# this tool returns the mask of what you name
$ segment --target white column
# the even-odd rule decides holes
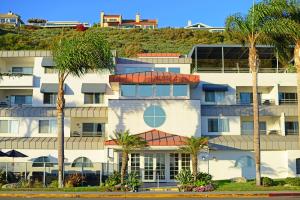
[[[282,112],[280,118],[280,127],[281,133],[279,133],[283,136],[285,136],[286,132],[285,134],[285,114],[286,113]]]

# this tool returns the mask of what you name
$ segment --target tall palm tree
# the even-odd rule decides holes
[[[253,138],[254,150],[256,166],[256,185],[261,185],[261,168],[260,144],[259,121],[259,115],[258,92],[257,80],[258,76],[258,69],[259,57],[256,46],[259,43],[266,40],[267,37],[266,32],[264,25],[265,16],[256,9],[259,5],[254,5],[249,11],[247,15],[244,16],[240,14],[230,15],[226,20],[226,29],[231,36],[239,40],[243,44],[247,45],[249,50],[248,59],[248,63],[252,76],[252,82],[253,104],[253,125],[254,123],[253,132]]]
[[[196,137],[192,136],[186,140],[185,145],[179,148],[179,151],[183,153],[190,154],[192,159],[192,171],[194,178],[195,182],[196,181],[198,170],[198,152],[199,152],[203,149],[208,146],[208,138],[204,137]]]
[[[294,64],[296,68],[297,72],[297,83],[298,111],[298,124],[300,124],[300,2],[295,0],[268,0],[260,3],[262,7],[266,7],[261,11],[267,16],[265,25],[267,32],[273,38],[271,38],[275,44],[281,54],[283,58],[289,58],[287,55],[291,47],[290,45],[294,46],[293,55],[294,53]],[[300,131],[299,133],[299,148],[300,146]]]
[[[58,71],[58,80],[57,111],[57,127],[58,149],[58,177],[59,187],[63,187],[64,154],[64,114],[65,102],[64,93],[65,95],[64,85],[67,77],[70,75],[77,77],[81,77],[89,71],[94,70],[92,71],[113,70],[113,64],[112,55],[108,44],[103,39],[96,34],[90,33],[78,33],[73,36],[68,38],[64,37],[54,44],[52,50],[53,58],[56,65],[55,67]]]
[[[114,132],[115,136],[115,138],[112,138],[121,149],[122,155],[121,175],[121,184],[123,185],[124,183],[126,172],[128,161],[129,154],[134,151],[145,147],[147,146],[147,142],[140,137],[133,135],[130,134],[129,130],[125,130],[127,131],[116,131]]]

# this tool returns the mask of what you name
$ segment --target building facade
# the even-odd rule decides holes
[[[158,27],[158,20],[154,19],[141,19],[141,17],[139,13],[137,13],[135,19],[124,19],[123,20],[122,15],[116,15],[106,14],[103,12],[101,12],[100,15],[100,27],[122,28],[125,29],[137,28],[148,29],[154,29]]]
[[[191,20],[189,20],[187,24],[188,25],[183,28],[187,29],[200,30],[205,30],[211,32],[223,32],[225,31],[225,27],[213,27],[206,24],[200,22],[196,23],[193,24]]]
[[[45,22],[41,23],[31,22],[26,25],[35,26],[36,26],[44,28],[75,28],[80,25],[81,25],[86,28],[89,28],[90,26],[90,24],[86,22],[72,21],[49,21],[45,20]]]
[[[194,47],[188,56],[182,57],[177,54],[142,54],[137,58],[115,58],[116,65],[114,74],[104,72],[100,74],[90,73],[81,78],[69,77],[66,82],[65,139],[65,156],[67,161],[75,165],[79,158],[86,162],[113,163],[118,165],[120,161],[120,150],[113,140],[115,130],[129,130],[131,134],[137,135],[147,141],[149,147],[132,153],[129,157],[128,171],[137,171],[144,182],[174,182],[177,174],[183,169],[191,169],[190,155],[177,152],[188,136],[209,137],[209,148],[199,153],[199,170],[211,173],[215,179],[226,179],[243,176],[250,179],[255,177],[255,166],[253,150],[253,127],[251,99],[251,75],[247,66],[247,48],[234,45],[200,45]],[[46,51],[2,51],[0,55],[1,73],[5,74],[0,81],[0,142],[1,151],[16,149],[29,156],[29,158],[20,158],[19,161],[35,160],[42,157],[57,158],[56,121],[55,105],[57,90],[57,74],[50,53]],[[298,143],[297,103],[296,86],[296,74],[284,69],[274,54],[271,47],[259,46],[261,65],[258,78],[258,87],[260,103],[260,125],[262,156],[262,175],[274,178],[282,178],[300,175],[300,153]]]
[[[22,21],[20,16],[16,14],[11,12],[10,10],[8,13],[4,13],[0,14],[0,24],[12,25],[16,27],[18,27],[23,24],[25,23]]]

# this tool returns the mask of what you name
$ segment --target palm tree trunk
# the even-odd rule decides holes
[[[125,182],[125,178],[127,166],[128,158],[128,153],[124,152],[122,152],[122,159],[121,174],[121,184],[123,185]]]
[[[298,40],[294,49],[294,56],[295,66],[297,70],[297,101],[298,107],[297,105],[298,110],[297,108],[298,120],[298,128],[299,127],[300,123],[300,39],[299,42]],[[298,129],[299,139],[298,138],[299,147],[300,149],[300,131],[299,133],[300,128],[299,128]]]
[[[258,70],[257,61],[257,52],[256,48],[254,44],[252,44],[249,49],[249,66],[251,70],[252,74],[252,81],[253,101],[253,126],[254,124],[253,131],[253,138],[254,150],[255,158],[256,178],[256,185],[259,186],[261,185],[261,178],[260,159],[261,159],[260,152],[260,143],[259,122],[259,109],[257,81]]]
[[[64,95],[64,87],[63,89],[64,83],[64,74],[60,74],[59,76],[59,80],[57,102],[57,130],[58,150],[58,184],[59,188],[62,188],[64,185],[64,138],[64,108],[65,104]]]
[[[196,178],[198,172],[198,168],[197,170],[198,164],[198,160],[197,156],[199,155],[195,154],[197,155],[192,154],[192,168],[194,179],[195,182],[197,180],[197,176]]]

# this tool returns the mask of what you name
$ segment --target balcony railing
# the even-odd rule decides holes
[[[74,131],[71,133],[71,137],[101,137],[105,134],[102,132],[80,132]]]
[[[279,135],[281,132],[281,130],[260,130],[259,133],[260,131],[260,135]],[[244,135],[253,135],[253,130],[241,130],[241,134]]]
[[[250,73],[252,72],[248,69],[250,68],[225,68],[223,71],[222,68],[203,67],[198,67],[197,72],[217,73],[223,73],[221,72],[228,73]],[[278,68],[280,69],[274,68],[259,68],[259,73],[291,73],[287,71],[287,69]]]
[[[259,99],[258,102],[259,100],[259,105],[275,105],[275,100],[273,99]],[[250,105],[254,104],[252,102],[248,102],[242,101],[239,99],[236,100],[236,101],[238,105]]]
[[[0,87],[13,87],[17,86],[28,87],[32,87],[33,85],[33,75],[17,74],[12,74],[10,75],[2,75],[0,78]]]
[[[285,131],[286,135],[298,135],[299,133],[299,131],[295,129],[286,129]]]
[[[299,100],[295,99],[280,99],[279,102],[279,104],[297,104],[297,101]]]

